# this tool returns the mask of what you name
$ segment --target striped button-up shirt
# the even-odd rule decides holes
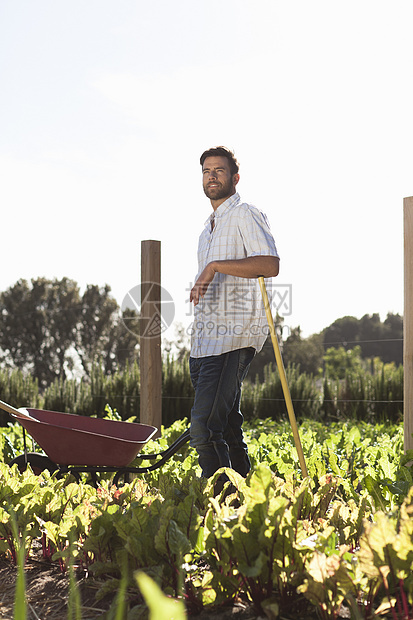
[[[194,309],[194,319],[191,329],[191,357],[200,357],[217,355],[244,347],[253,347],[260,352],[268,334],[268,327],[258,280],[254,278],[243,278],[216,273],[205,295]],[[239,194],[235,193],[217,208],[205,223],[205,227],[199,238],[198,253],[198,273],[196,279],[208,263],[215,260],[242,259],[248,257],[262,255],[278,256],[275,244],[266,216],[254,206],[241,202]]]

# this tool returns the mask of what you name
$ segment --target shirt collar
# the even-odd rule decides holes
[[[236,204],[240,201],[240,196],[238,192],[237,192],[232,195],[225,201],[214,211],[213,211],[205,222],[205,227],[210,228],[212,219],[222,217],[225,211]]]

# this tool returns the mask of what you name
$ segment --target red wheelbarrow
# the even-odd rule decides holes
[[[139,458],[156,461],[151,465],[143,467],[129,466],[141,450],[157,431],[156,427],[144,424],[108,420],[66,413],[28,408],[17,409],[0,400],[0,407],[17,419],[24,429],[24,454],[18,456],[9,463],[10,466],[16,463],[21,471],[25,470],[28,463],[37,474],[47,468],[50,472],[71,473],[79,480],[79,473],[90,473],[94,482],[96,482],[96,473],[115,473],[114,485],[122,475],[126,480],[129,473],[144,473],[160,467],[185,444],[189,441],[189,429],[184,432],[172,445],[162,452],[155,454],[146,454]],[[26,430],[45,453],[27,452],[25,432]]]

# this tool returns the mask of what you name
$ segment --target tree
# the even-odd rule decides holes
[[[382,361],[386,363],[389,362],[394,362],[397,364],[403,364],[403,318],[398,314],[388,313],[384,323],[384,335],[385,339],[381,356]]]
[[[323,346],[323,339],[321,334],[315,334],[305,339],[301,337],[301,327],[292,328],[290,335],[285,342],[283,346],[283,356],[285,365],[289,364],[298,366],[301,372],[314,375],[317,375],[322,367],[324,349]]]
[[[20,280],[5,292],[1,294],[1,317],[0,346],[7,355],[7,359],[12,361],[12,365],[23,370],[28,370],[44,385],[49,383],[58,376],[64,376],[72,363],[67,352],[74,341],[80,305],[79,289],[76,283],[64,277],[60,282],[40,278],[33,281],[30,288],[26,280]]]
[[[361,357],[371,359],[378,357],[385,362],[403,363],[403,318],[397,314],[388,313],[387,317],[384,322],[381,322],[379,314],[373,312],[372,316],[367,314],[360,319],[350,316],[346,316],[336,320],[323,331],[323,339],[325,348],[333,347],[337,348],[342,347],[348,350],[359,344],[361,351]]]
[[[175,325],[175,334],[173,340],[163,339],[162,346],[163,352],[166,356],[166,358],[172,358],[176,359],[178,363],[183,363],[185,359],[189,358],[191,343],[185,327],[182,323],[178,322]]]
[[[359,322],[359,335],[361,351],[362,358],[370,358],[381,357],[383,351],[384,331],[384,327],[377,312],[371,315],[364,315]]]
[[[359,338],[359,321],[356,317],[350,316],[345,316],[335,321],[323,331],[323,340],[325,348],[332,347],[344,347],[346,350],[351,348],[356,345]]]
[[[346,371],[358,371],[362,368],[361,355],[360,357],[361,351],[360,345],[353,348],[354,349],[347,350],[343,347],[336,348],[332,347],[327,350],[324,356],[325,375],[331,379],[343,379],[346,375]]]
[[[139,355],[139,339],[137,335],[139,332],[139,318],[135,310],[129,309],[125,309],[122,313],[122,320],[119,315],[115,320],[113,327],[109,333],[104,359],[105,373],[112,374],[118,368],[124,368],[128,363],[130,367],[134,361],[138,359]],[[125,326],[124,321],[125,317],[127,321],[128,329]]]
[[[88,286],[82,297],[76,282],[67,278],[50,280],[40,278],[31,279],[31,287],[26,280],[19,280],[16,284],[0,294],[0,348],[2,352],[3,363],[29,372],[38,379],[41,386],[46,386],[59,377],[64,379],[80,360],[86,374],[90,373],[92,363],[100,359],[104,361],[106,373],[112,372],[121,359],[123,363],[136,357],[137,338],[127,332],[120,319],[117,303],[111,296],[109,287]]]
[[[115,371],[117,366],[124,367],[127,362],[131,362],[136,359],[138,339],[132,332],[126,329],[120,318],[118,303],[110,294],[111,288],[107,285],[100,288],[95,285],[88,285],[82,297],[80,319],[77,332],[76,345],[76,351],[81,361],[85,373],[89,376],[93,365],[99,357],[104,367],[105,374],[111,374]],[[132,311],[128,310],[127,313],[137,315]]]

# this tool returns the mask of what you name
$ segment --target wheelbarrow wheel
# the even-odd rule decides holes
[[[21,454],[8,463],[10,467],[16,463],[21,474],[27,469],[26,462],[30,465],[32,469],[34,474],[38,475],[42,472],[47,469],[51,474],[59,468],[48,456],[37,453],[27,453],[27,460],[25,454]]]

